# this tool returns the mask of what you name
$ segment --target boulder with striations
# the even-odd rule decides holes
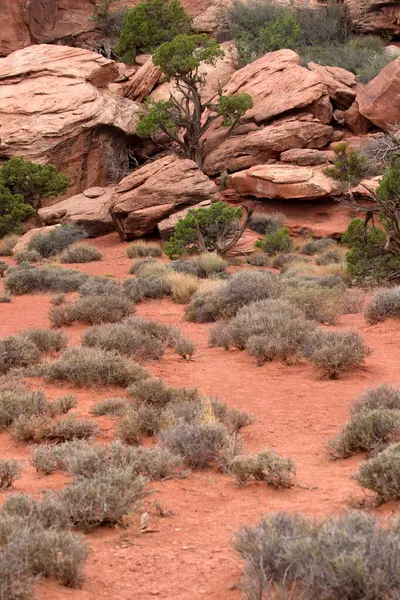
[[[122,239],[126,240],[138,238],[151,232],[159,222],[180,209],[197,204],[205,200],[217,201],[219,197],[218,188],[198,167],[194,161],[187,159],[182,159],[171,154],[139,168],[123,179],[115,189],[111,199],[110,211],[114,224]]]
[[[81,49],[54,45],[36,45],[17,51],[0,60],[0,122],[1,128],[0,157],[22,156],[37,163],[52,163],[69,178],[69,194],[77,193],[94,185],[105,185],[110,178],[111,165],[121,159],[114,155],[126,138],[135,134],[136,126],[142,110],[138,104],[110,92],[106,87],[118,76],[118,69],[114,62],[106,59],[98,54]]]
[[[396,0],[344,0],[344,5],[347,10],[347,14],[354,30],[359,33],[371,33],[388,34],[392,36],[400,36],[400,3]]]
[[[387,132],[395,130],[398,130],[400,122],[400,57],[390,63],[371,81],[358,93],[357,100],[359,111],[361,115],[382,129]]]

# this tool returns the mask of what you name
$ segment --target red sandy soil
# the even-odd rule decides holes
[[[86,537],[92,551],[85,570],[85,582],[80,590],[67,589],[47,580],[37,585],[38,600],[104,600],[149,600],[153,598],[184,600],[237,600],[243,596],[237,586],[241,575],[241,561],[232,546],[235,531],[243,524],[254,524],[262,515],[271,511],[298,511],[318,518],[344,512],[350,495],[361,496],[359,487],[350,479],[362,457],[333,462],[328,460],[325,450],[328,440],[335,436],[349,416],[349,403],[364,389],[384,382],[397,384],[400,379],[400,321],[393,320],[369,327],[361,315],[341,317],[338,327],[356,327],[373,350],[366,363],[366,368],[346,375],[336,381],[319,379],[312,367],[305,363],[288,367],[276,361],[259,369],[246,353],[207,347],[208,325],[186,323],[183,319],[184,308],[169,301],[150,301],[137,306],[137,314],[177,325],[198,347],[193,361],[184,361],[172,353],[145,367],[172,385],[197,386],[202,393],[216,396],[227,404],[255,414],[258,420],[246,430],[245,439],[248,450],[254,452],[270,447],[295,461],[297,470],[296,485],[291,490],[271,491],[261,484],[238,488],[230,477],[207,470],[187,478],[154,484],[143,509],[148,512],[150,533],[140,534],[139,521],[126,529],[99,529]],[[11,304],[1,304],[0,336],[11,334],[28,327],[49,327],[47,316],[50,296],[28,295],[14,298]],[[17,457],[25,463],[24,475],[15,484],[14,492],[25,492],[37,495],[43,490],[62,487],[69,478],[60,474],[41,476],[29,465],[30,450],[24,445],[13,442],[7,433],[0,433],[0,457]],[[115,419],[87,415],[91,406],[97,399],[124,394],[122,389],[77,389],[70,386],[45,385],[40,381],[32,381],[33,385],[43,387],[52,398],[70,391],[78,396],[78,414],[94,419],[102,429],[98,441],[111,442]],[[118,278],[126,277],[131,262],[125,255],[126,244],[119,243],[115,234],[91,241],[105,253],[103,261],[76,266],[92,275],[110,273]],[[77,344],[84,327],[74,326],[67,329],[72,344]],[[174,515],[161,518],[154,507],[155,500]],[[386,506],[377,511],[385,517],[392,508]]]

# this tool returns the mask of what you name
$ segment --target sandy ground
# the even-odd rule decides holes
[[[356,327],[373,350],[364,369],[344,376],[337,381],[321,380],[310,365],[305,363],[288,367],[276,361],[259,369],[246,353],[207,347],[209,325],[187,324],[183,319],[183,307],[168,301],[150,301],[137,306],[137,314],[179,326],[186,335],[196,343],[197,350],[193,361],[185,361],[169,352],[159,361],[145,366],[155,375],[162,377],[171,385],[197,386],[202,393],[216,396],[230,405],[253,413],[258,420],[245,431],[247,450],[254,452],[270,447],[295,461],[297,470],[296,485],[290,490],[272,491],[260,484],[238,489],[230,477],[207,470],[184,479],[154,484],[143,509],[149,513],[149,533],[140,534],[138,522],[126,530],[102,528],[86,537],[92,551],[85,570],[85,582],[80,590],[67,589],[47,580],[37,585],[38,600],[104,600],[149,600],[153,598],[184,600],[237,600],[242,597],[237,585],[240,579],[241,563],[232,546],[235,532],[241,525],[255,523],[262,515],[271,511],[300,512],[318,517],[328,516],[344,511],[350,495],[361,496],[360,490],[350,478],[362,457],[333,462],[326,457],[325,446],[349,417],[349,403],[364,389],[382,383],[400,383],[400,321],[391,320],[369,327],[360,315],[342,317],[337,327]],[[14,298],[11,304],[0,304],[0,335],[5,336],[29,327],[49,327],[47,313],[51,296],[28,295]],[[16,483],[13,491],[39,494],[41,490],[62,487],[69,478],[60,474],[39,476],[29,464],[30,449],[14,442],[4,431],[0,436],[0,457],[16,457],[24,462],[24,475]],[[113,234],[91,241],[104,252],[104,260],[75,267],[92,274],[111,274],[118,278],[126,277],[131,262],[125,255],[126,246]],[[79,415],[86,417],[92,404],[99,399],[124,394],[122,389],[79,389],[68,386],[44,385],[42,381],[33,380],[31,385],[44,388],[51,398],[67,392],[77,394]],[[112,441],[115,418],[88,416],[97,422],[101,430],[98,441]],[[80,325],[67,328],[71,344],[77,344],[84,328]],[[172,515],[161,518],[154,507],[157,501]],[[386,506],[378,510],[385,517],[392,508]]]

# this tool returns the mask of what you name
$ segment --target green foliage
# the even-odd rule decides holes
[[[189,33],[191,28],[191,20],[178,0],[145,0],[127,11],[116,52],[122,55],[127,62],[132,62],[139,51],[146,52],[152,52],[161,44],[169,41],[179,34]]]
[[[223,202],[216,202],[209,207],[190,210],[185,217],[178,222],[173,235],[168,242],[164,243],[164,251],[171,260],[186,252],[198,252],[202,250],[199,241],[198,228],[204,241],[205,246],[207,250],[212,251],[216,249],[216,245],[220,240],[221,232],[224,232],[225,239],[229,239],[240,228],[240,220],[242,216],[242,209],[229,206]]]
[[[39,204],[41,198],[61,195],[65,192],[68,184],[68,180],[66,176],[59,173],[54,165],[41,165],[30,162],[21,157],[12,157],[0,169],[0,183],[9,189],[12,194],[21,195],[26,203],[30,204],[35,207]]]
[[[332,166],[324,169],[324,173],[339,181],[352,185],[357,185],[362,178],[368,173],[368,166],[366,161],[360,153],[356,151],[349,151],[346,143],[341,143],[336,145],[334,149],[335,155],[335,160]]]
[[[25,203],[22,194],[17,194],[13,195],[9,189],[4,184],[0,183],[0,238],[10,233],[17,233],[21,231],[21,223],[34,214],[34,210],[33,207]]]
[[[396,443],[391,445],[385,450],[368,460],[362,461],[358,472],[354,478],[361,487],[373,490],[377,495],[380,502],[391,501],[397,501],[400,497],[400,444]]]
[[[218,113],[222,118],[222,126],[231,126],[238,122],[242,116],[246,113],[246,111],[252,108],[253,104],[250,94],[244,93],[235,96],[219,96]]]
[[[210,65],[214,65],[218,59],[223,57],[224,53],[215,39],[209,38],[206,34],[186,35],[180,34],[173,37],[172,41],[162,44],[154,54],[153,59],[154,64],[169,78],[179,78],[196,74],[197,80],[200,82],[202,78],[197,72],[201,62]]]
[[[282,227],[273,232],[265,235],[263,239],[256,242],[256,247],[262,250],[268,254],[272,256],[279,253],[290,252],[292,248],[292,242],[287,228]]]

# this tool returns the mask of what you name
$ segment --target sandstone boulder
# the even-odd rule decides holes
[[[138,169],[123,179],[115,189],[111,199],[110,211],[114,224],[122,239],[127,240],[140,237],[152,231],[158,223],[181,208],[194,205],[205,200],[217,201],[219,197],[217,186],[197,167],[195,162],[170,155],[159,159]]]
[[[153,63],[151,56],[136,72],[132,77],[127,85],[125,86],[124,95],[127,98],[141,102],[149,95],[160,80],[162,73]]]
[[[303,149],[293,148],[295,149],[288,150],[284,152],[280,155],[280,161],[286,163],[291,163],[296,164],[300,166],[314,166],[328,163],[328,158],[326,153],[322,151],[314,149]]]
[[[344,0],[344,4],[347,10],[352,25],[355,31],[361,33],[384,33],[396,36],[400,36],[400,4],[395,0]]]
[[[193,209],[202,208],[207,208],[212,204],[211,200],[205,200],[197,204],[183,209],[172,214],[168,217],[159,222],[157,227],[161,237],[163,241],[168,240],[172,235],[177,224],[181,219],[185,218],[189,210]]]
[[[0,37],[0,56],[5,56],[19,49],[30,45],[31,41],[28,29],[25,24],[22,17],[20,3],[13,0],[3,0],[0,9],[1,18]]]
[[[115,154],[128,135],[133,136],[142,109],[138,104],[110,92],[107,87],[119,73],[115,64],[96,53],[66,46],[36,45],[13,53],[0,61],[0,120],[1,130],[0,157],[22,156],[39,163],[52,163],[69,178],[69,194],[74,194],[94,185],[104,185],[109,181],[111,164],[121,159]]]
[[[278,199],[283,200],[302,199],[306,200],[327,197],[338,192],[338,185],[336,181],[324,174],[322,170],[286,164],[274,164],[270,165],[259,165],[231,175],[227,178],[226,187],[231,188],[241,196],[253,196],[259,198]]]
[[[111,186],[106,188],[97,187],[86,190],[82,193],[69,198],[58,203],[52,206],[39,209],[38,213],[43,222],[47,225],[73,223],[82,226],[90,237],[95,237],[109,232],[113,230],[113,222],[109,210],[111,202],[110,200],[115,187]]]
[[[338,108],[343,109],[349,108],[356,98],[358,85],[356,77],[354,74],[344,69],[338,67],[322,66],[316,63],[310,62],[308,64],[308,68],[319,76],[321,80],[326,86],[331,100]]]
[[[13,256],[15,256],[20,252],[26,249],[28,245],[32,239],[36,234],[43,235],[49,233],[53,230],[61,226],[62,225],[56,224],[58,225],[54,225],[47,227],[39,227],[31,229],[26,233],[20,237],[17,243],[14,247],[12,251]]]
[[[295,148],[323,148],[333,140],[333,128],[328,125],[324,125],[310,114],[304,114],[296,117],[290,117],[276,121],[264,127],[259,127],[254,124],[246,124],[238,128],[235,134],[218,144],[214,138],[207,142],[205,147],[206,153],[203,169],[209,175],[217,174],[226,169],[231,172],[263,163],[271,159],[278,159],[281,152]],[[212,148],[216,143],[216,149]]]
[[[373,126],[371,122],[360,113],[359,106],[357,101],[355,101],[348,110],[344,112],[344,123],[346,127],[356,135],[366,135]]]
[[[400,57],[390,63],[380,72],[378,76],[371,81],[358,93],[357,98],[360,113],[370,121],[385,131],[388,132],[399,127],[400,119]]]

